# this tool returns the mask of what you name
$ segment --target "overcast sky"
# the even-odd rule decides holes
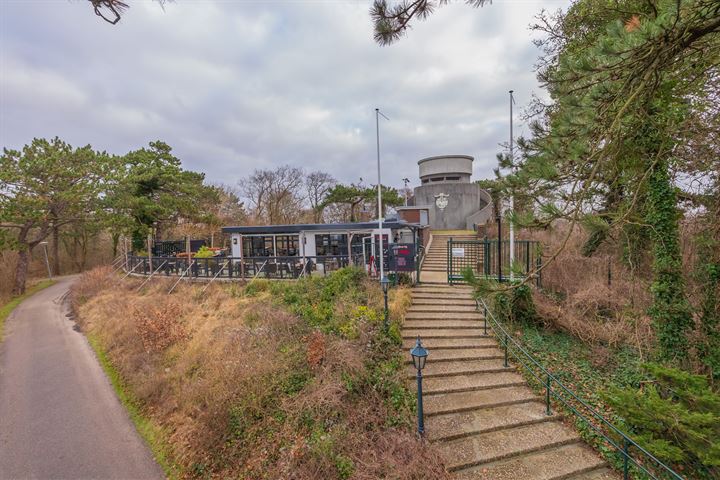
[[[287,1],[178,0],[163,7],[149,0],[129,0],[131,8],[116,27],[96,18],[86,0],[0,0],[0,145],[17,149],[35,137],[59,136],[74,145],[90,145],[119,155],[159,138],[170,144],[187,169],[205,172],[209,181],[233,184],[256,168],[270,168],[284,164],[329,172],[342,182],[376,182],[375,106],[381,108],[391,121],[380,120],[383,183],[400,187],[404,176],[417,186],[417,160],[428,156],[455,153],[475,156],[475,178],[491,177],[500,143],[508,139],[508,89],[515,89],[518,108],[527,103],[533,93],[543,95],[532,69],[539,54],[528,26],[542,7],[553,10],[567,7],[568,0],[497,1],[477,10],[459,2],[439,9],[426,21],[419,23],[395,45],[382,47],[373,42],[368,1]]]

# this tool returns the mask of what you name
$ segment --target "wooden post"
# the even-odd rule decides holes
[[[127,236],[123,234],[124,257],[125,255],[125,269],[127,270],[128,267],[129,255],[127,240]]]
[[[152,234],[148,234],[147,239],[147,249],[148,259],[149,269],[151,273],[153,271],[152,262]]]
[[[243,238],[242,234],[239,234],[238,243],[239,241],[240,259],[240,275],[241,279],[245,277],[244,257],[243,246]]]
[[[348,230],[346,236],[347,240],[347,244],[348,262],[348,266],[353,265],[352,261],[351,248],[352,233]]]

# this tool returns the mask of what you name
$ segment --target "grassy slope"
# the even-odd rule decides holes
[[[166,439],[166,435],[159,426],[154,423],[150,418],[143,414],[137,400],[133,398],[132,394],[118,372],[112,364],[99,341],[94,335],[88,333],[87,338],[97,357],[100,364],[111,383],[120,401],[126,409],[138,432],[150,449],[155,459],[163,470],[168,479],[178,479],[180,472],[180,468],[172,459],[171,449]]]
[[[27,289],[25,293],[12,299],[8,302],[0,307],[0,343],[3,339],[4,323],[6,319],[10,314],[22,301],[36,293],[54,284],[55,282],[51,280],[44,280]]]
[[[407,290],[393,290],[391,310],[393,325],[388,335],[383,332],[379,289],[359,272],[347,271],[324,279],[314,278],[299,282],[255,282],[247,289],[234,284],[215,286],[201,296],[200,287],[183,285],[177,295],[167,296],[161,284],[136,294],[136,281],[118,282],[100,271],[85,276],[74,291],[75,308],[97,354],[134,421],[169,476],[204,478],[367,478],[444,478],[442,465],[429,446],[418,443],[413,434],[414,398],[403,383],[404,365],[398,347],[399,322],[410,301]]]

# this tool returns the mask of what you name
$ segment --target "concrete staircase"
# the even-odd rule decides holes
[[[423,283],[438,284],[447,284],[447,243],[450,238],[457,240],[473,240],[477,239],[473,232],[458,232],[457,234],[437,233],[432,233],[432,241],[422,264],[420,278]]]
[[[544,403],[527,385],[522,376],[512,367],[504,368],[504,354],[489,331],[484,334],[481,312],[477,312],[469,287],[438,285],[423,285],[413,288],[413,303],[406,315],[402,333],[405,350],[413,347],[418,335],[430,353],[423,374],[426,437],[436,443],[446,462],[446,468],[458,479],[502,480],[507,479],[538,480],[615,480],[619,478],[596,453],[582,441],[575,429],[567,426],[558,415],[546,416]],[[407,377],[414,387],[415,372],[408,355]]]

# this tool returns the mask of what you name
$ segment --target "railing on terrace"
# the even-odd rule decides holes
[[[221,257],[199,258],[153,257],[151,262],[147,256],[128,256],[126,271],[138,274],[160,276],[185,276],[189,278],[251,279],[255,277],[273,279],[295,279],[308,275],[324,275],[349,265],[350,259],[346,254],[335,256],[313,256],[299,257],[295,256],[279,257]],[[352,260],[354,265],[362,265],[362,257],[353,256]]]
[[[684,480],[684,478],[647,451],[606,419],[591,406],[566,386],[527,351],[503,326],[495,317],[483,298],[476,298],[477,309],[484,313],[484,330],[487,335],[488,324],[504,351],[504,366],[509,368],[508,357],[512,356],[545,390],[546,414],[551,415],[551,398],[555,399],[585,424],[607,444],[617,452],[622,466],[624,480],[629,480],[631,468],[653,480]]]
[[[186,251],[187,245],[185,240],[178,240],[174,241],[155,241],[153,247],[153,256],[172,256]],[[207,245],[206,240],[190,240],[190,252],[196,252],[203,246]]]
[[[469,267],[476,277],[492,278],[497,279],[499,275],[498,254],[501,260],[500,268],[503,279],[510,278],[511,271],[510,254],[510,242],[506,240],[499,241],[490,239],[480,240],[457,240],[450,238],[447,243],[447,275],[449,284],[465,282],[463,274]],[[541,262],[541,255],[540,242],[529,240],[516,240],[514,248],[515,252],[513,268],[520,276],[524,277],[539,269]],[[535,276],[536,284],[540,285],[540,274]]]

